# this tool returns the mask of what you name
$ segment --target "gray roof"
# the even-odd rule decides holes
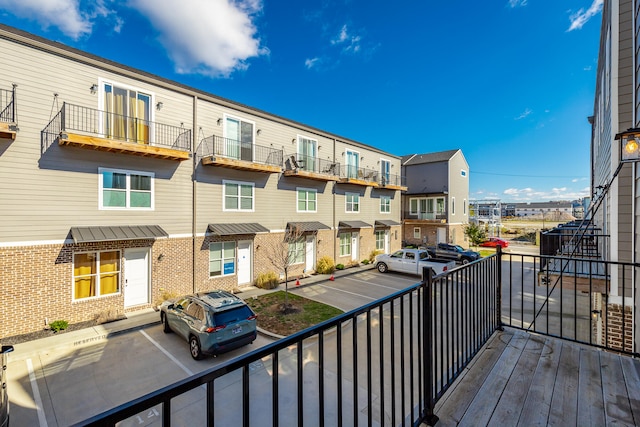
[[[212,234],[222,236],[236,235],[249,234],[255,234],[263,232],[269,232],[269,230],[263,226],[257,223],[228,223],[226,224],[209,224],[208,229]]]
[[[320,230],[325,229],[331,229],[330,227],[320,222],[316,221],[312,221],[310,222],[288,222],[286,228],[289,229],[296,229],[300,232],[307,232]]]
[[[376,226],[374,227],[388,227],[400,225],[401,224],[397,222],[392,220],[376,220],[374,225]]]
[[[460,149],[454,149],[456,150],[451,150],[433,153],[418,154],[414,154],[403,156],[401,160],[403,166],[421,164],[449,161]]]
[[[359,229],[360,228],[370,228],[373,226],[363,221],[356,220],[352,220],[350,221],[340,221],[339,224],[339,228]]]
[[[160,237],[168,237],[168,235],[159,225],[144,225],[140,226],[102,226],[80,227],[72,227],[70,232],[75,243],[82,243],[108,241],[123,240],[154,239]]]

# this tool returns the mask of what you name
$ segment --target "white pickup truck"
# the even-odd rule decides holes
[[[456,267],[455,261],[441,260],[432,259],[426,250],[416,249],[402,249],[390,254],[383,254],[375,257],[375,265],[378,271],[382,273],[389,271],[393,271],[418,275],[422,275],[424,267],[431,267],[436,275],[441,274],[446,271]]]

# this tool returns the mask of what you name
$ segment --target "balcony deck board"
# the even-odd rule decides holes
[[[495,333],[461,375],[435,406],[435,413],[440,419],[438,426],[467,425],[638,425],[640,421],[640,361],[631,357],[603,351],[596,348],[554,338],[541,336],[505,327],[505,331]]]

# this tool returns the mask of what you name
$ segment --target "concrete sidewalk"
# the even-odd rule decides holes
[[[48,337],[14,345],[14,350],[11,354],[11,360],[24,360],[44,350],[53,350],[67,348],[77,348],[102,342],[115,335],[137,330],[160,323],[160,315],[158,311],[150,308],[143,310],[127,313],[125,319],[115,321],[80,330],[61,333]],[[289,280],[289,290],[319,283],[331,281],[332,276],[337,278],[372,269],[374,265],[365,265],[344,270],[337,270],[333,275],[327,274],[318,274],[299,279],[299,285],[297,285],[298,280]],[[240,298],[247,299],[286,288],[282,283],[278,288],[271,290],[265,290],[250,286],[237,294]]]

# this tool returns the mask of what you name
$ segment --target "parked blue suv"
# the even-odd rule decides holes
[[[214,355],[228,351],[253,342],[257,337],[256,316],[252,309],[241,299],[230,293],[223,291],[213,291],[211,292],[194,294],[163,302],[160,307],[160,314],[164,332],[168,333],[173,331],[188,341],[191,355],[194,359],[199,360],[206,354]]]

